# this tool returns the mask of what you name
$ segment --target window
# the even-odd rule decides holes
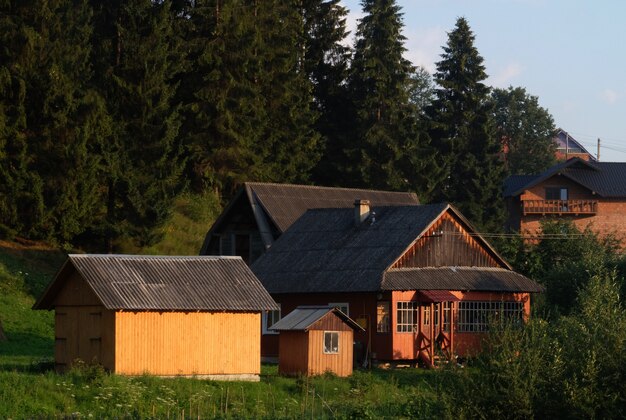
[[[439,325],[439,321],[440,305],[436,303],[434,305],[433,317],[434,319],[434,325],[437,326]]]
[[[568,200],[568,189],[563,187],[546,187],[545,192],[545,199],[548,200]]]
[[[386,333],[390,331],[390,319],[389,306],[389,302],[377,302],[377,332],[382,333]]]
[[[324,354],[335,354],[339,353],[339,332],[329,331],[324,331]]]
[[[397,332],[415,332],[419,329],[417,327],[418,317],[418,312],[419,307],[417,302],[410,301],[406,302],[397,302]]]
[[[263,315],[262,322],[262,330],[263,334],[278,334],[278,332],[276,331],[269,330],[269,328],[281,319],[281,314],[280,303],[279,305],[279,309],[272,311],[265,311]]]
[[[443,330],[449,333],[450,329],[450,321],[452,302],[443,302]]]
[[[349,303],[343,302],[339,303],[330,303],[328,304],[330,307],[337,308],[346,315],[349,316]]]
[[[472,301],[463,301],[459,303],[457,329],[458,332],[484,332],[488,331],[490,322],[502,322],[506,321],[516,323],[521,323],[523,316],[523,303],[511,301],[506,302]]]
[[[430,306],[423,306],[422,309],[423,313],[422,314],[422,324],[425,325],[430,325]]]
[[[245,263],[249,263],[250,257],[250,234],[235,234],[235,251],[234,255],[241,256]]]

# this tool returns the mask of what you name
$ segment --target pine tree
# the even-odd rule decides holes
[[[431,187],[427,184],[436,177],[436,167],[427,168],[431,161],[427,136],[423,135],[418,124],[416,108],[411,104],[409,96],[413,66],[402,56],[405,51],[400,9],[393,0],[364,0],[363,5],[364,16],[358,26],[354,57],[350,70],[349,87],[355,113],[354,136],[347,147],[350,160],[346,171],[352,185],[397,190],[417,190],[418,194],[425,195]]]
[[[428,112],[431,124],[430,134],[443,162],[445,178],[435,198],[455,203],[465,215],[481,229],[501,230],[503,216],[503,208],[501,198],[501,186],[503,179],[503,164],[499,158],[500,146],[497,140],[492,116],[492,108],[489,100],[489,89],[483,82],[487,77],[482,59],[474,45],[474,37],[465,18],[459,18],[453,31],[449,33],[447,44],[443,48],[442,60],[437,63],[435,98]]]
[[[183,59],[178,36],[174,33],[175,17],[169,1],[159,2],[144,0],[139,2],[94,2],[95,17],[94,56],[98,84],[107,101],[107,111],[114,123],[111,136],[103,147],[102,152],[105,168],[103,176],[107,196],[105,221],[100,227],[100,234],[104,236],[107,251],[112,251],[119,241],[130,237],[137,246],[145,246],[159,240],[158,229],[168,217],[172,202],[182,185],[182,148],[178,134],[180,119],[179,106],[174,100],[177,86],[174,80],[182,68]]]

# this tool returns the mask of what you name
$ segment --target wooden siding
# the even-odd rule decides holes
[[[299,374],[306,375],[308,372],[308,333],[301,331],[281,331],[279,335],[279,374],[294,376]]]
[[[339,350],[337,354],[324,354],[324,331],[322,330],[309,331],[308,354],[308,375],[319,375],[329,371],[333,372],[338,376],[346,377],[352,374],[353,358],[353,335],[352,330],[348,331],[339,331]]]
[[[309,330],[315,330],[338,331],[353,331],[350,327],[337,316],[332,313],[328,313],[328,314],[320,319],[315,323],[309,327]]]
[[[393,264],[390,268],[417,267],[466,266],[489,267],[502,267],[488,250],[469,234],[465,227],[449,213],[445,214]]]
[[[260,313],[200,312],[117,312],[115,319],[116,332],[115,369],[116,373],[136,375],[146,373],[161,375],[223,375],[250,374],[258,375],[260,371]]]
[[[55,310],[55,366],[58,371],[63,371],[67,369],[78,359],[88,363],[101,363],[106,369],[113,370],[113,313],[102,306],[57,306]]]
[[[102,303],[95,294],[86,281],[82,278],[78,272],[74,271],[71,275],[68,276],[62,288],[59,292],[54,301],[54,306],[100,306]]]

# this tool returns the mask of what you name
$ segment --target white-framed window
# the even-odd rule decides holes
[[[416,332],[418,329],[418,313],[419,307],[418,302],[412,301],[403,301],[401,302],[397,302],[397,332]]]
[[[451,312],[452,306],[452,302],[446,301],[447,302],[443,302],[443,330],[449,333],[450,329]]]
[[[430,306],[422,306],[422,324],[426,326],[431,324],[430,323],[431,315]]]
[[[328,304],[330,307],[337,308],[346,315],[349,316],[349,303],[345,302],[333,302],[335,303],[330,303]]]
[[[491,322],[502,322],[506,321],[516,323],[521,323],[523,316],[523,303],[514,301],[460,301],[458,307],[457,332],[487,332]]]
[[[325,354],[335,354],[339,353],[339,332],[335,331],[324,331],[324,350],[323,348]]]
[[[377,304],[377,333],[386,333],[390,332],[390,310],[388,301],[378,301]]]
[[[268,330],[272,325],[281,319],[281,313],[280,304],[278,304],[279,308],[278,310],[268,311],[263,311],[262,322],[262,334],[278,334],[278,331]]]

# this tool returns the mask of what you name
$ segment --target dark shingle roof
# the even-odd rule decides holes
[[[274,224],[281,232],[285,232],[293,223],[309,209],[330,208],[353,208],[355,199],[363,199],[370,200],[370,206],[419,205],[418,197],[413,193],[381,191],[373,190],[286,184],[247,182],[245,187],[249,195],[258,201]]]
[[[107,309],[140,310],[208,310],[253,311],[276,309],[276,304],[240,257],[209,257],[106,255],[69,255],[68,259],[58,274],[35,305],[35,309],[52,309],[56,295],[60,290],[67,275],[73,270],[77,270],[98,298]]]
[[[327,306],[300,306],[272,325],[269,329],[275,331],[306,331],[318,321],[331,312],[339,317],[349,326],[354,330],[365,331],[358,324],[342,312],[339,309]]]
[[[543,288],[539,284],[516,272],[501,268],[479,267],[427,267],[423,268],[411,268],[393,269],[385,272],[381,290],[462,290],[504,292],[542,292]]]
[[[525,190],[530,188],[546,180],[555,175],[562,175],[603,197],[611,198],[626,197],[626,162],[588,162],[578,158],[573,158],[553,166],[542,173],[537,175],[523,176],[511,176],[505,181],[504,192],[504,197],[515,196],[521,194]]]
[[[267,252],[250,267],[270,293],[351,292],[379,290],[382,272],[390,266],[396,259],[449,207],[445,204],[414,206],[382,207],[373,208],[376,221],[372,224],[370,219],[355,227],[353,209],[321,209],[309,210],[280,237]]]

